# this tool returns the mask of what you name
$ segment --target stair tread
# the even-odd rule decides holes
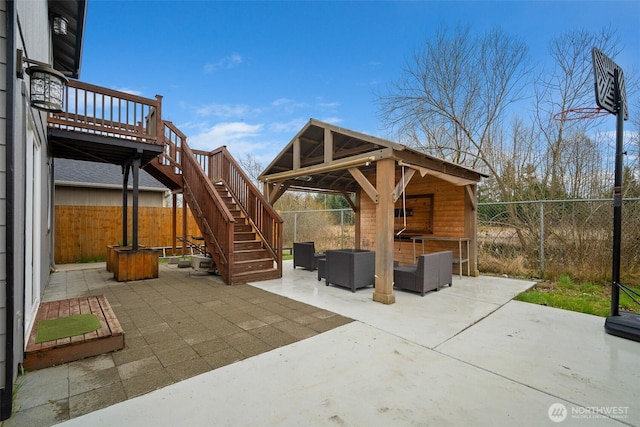
[[[244,271],[239,273],[235,273],[231,276],[233,276],[233,282],[237,283],[235,280],[250,277],[256,277],[256,281],[261,280],[265,280],[260,277],[266,275],[270,278],[274,278],[279,277],[279,270],[276,268],[268,268],[270,269],[260,270]]]
[[[277,271],[278,269],[274,267],[274,268],[263,269],[259,270],[252,270],[235,273],[234,276],[248,275],[253,274],[267,272]]]
[[[255,262],[259,262],[274,261],[272,258],[268,257],[264,257],[260,258],[256,258],[247,260],[238,260],[234,261],[234,264],[238,265],[239,264],[243,264]]]

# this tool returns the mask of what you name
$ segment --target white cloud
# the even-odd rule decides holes
[[[335,117],[329,117],[318,119],[321,121],[326,122],[324,123],[334,124],[334,125],[342,122],[343,120],[343,119],[333,116]]]
[[[269,125],[269,131],[276,133],[288,133],[292,137],[299,131],[301,130],[303,126],[307,123],[308,119],[302,118],[296,118],[290,120],[286,122],[274,122]]]
[[[245,158],[248,155],[261,164],[266,165],[271,162],[290,140],[293,135],[280,138],[268,134],[273,133],[270,128],[266,133],[264,124],[249,124],[242,122],[227,122],[214,125],[205,129],[201,132],[188,138],[189,146],[195,149],[210,151],[225,145],[236,160]]]
[[[222,58],[214,63],[209,63],[204,65],[204,73],[211,73],[221,69],[229,69],[233,68],[237,66],[243,62],[242,56],[236,53],[234,53],[229,56]]]
[[[272,102],[272,105],[278,107],[278,106],[287,105],[293,103],[294,103],[294,101],[290,99],[286,98],[279,98]]]
[[[126,88],[113,88],[113,90],[114,90],[130,94],[131,95],[139,96],[143,96],[142,94],[143,92],[137,90],[131,89],[124,87]]]
[[[238,105],[233,105],[217,104],[213,103],[215,104],[210,104],[201,106],[196,108],[196,114],[200,116],[212,116],[224,119],[235,118],[241,118],[249,113],[252,109],[247,105],[240,104]]]
[[[225,145],[231,150],[232,146],[235,152],[243,153],[246,152],[251,153],[253,147],[260,142],[254,140],[262,135],[263,127],[262,123],[253,125],[242,122],[227,122],[225,123],[220,123],[208,128],[197,134],[189,138],[189,145],[193,148],[205,150],[212,150],[221,146]]]
[[[298,102],[292,99],[286,98],[279,98],[272,102],[271,106],[276,108],[278,110],[287,114],[291,114],[300,109],[309,107],[304,103]]]
[[[316,105],[321,108],[334,109],[338,108],[340,105],[340,103],[338,102],[320,102]]]
[[[207,121],[188,121],[182,123],[176,124],[179,129],[184,132],[194,129],[196,130],[201,129],[203,129],[209,126],[209,122]]]

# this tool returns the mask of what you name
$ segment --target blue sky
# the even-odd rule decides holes
[[[614,59],[628,75],[634,70],[640,73],[640,1],[483,1],[306,2],[298,2],[141,1],[89,0],[80,80],[149,97],[163,94],[163,117],[174,122],[188,137],[191,147],[210,150],[226,144],[234,156],[243,157],[247,152],[264,165],[268,164],[311,117],[351,129],[378,136],[387,136],[377,116],[376,92],[400,76],[402,66],[409,55],[442,26],[470,25],[478,33],[498,25],[508,34],[521,38],[529,46],[534,64],[544,64],[547,59],[546,46],[550,38],[571,29],[600,29],[604,25],[615,27],[622,41],[623,53]]]

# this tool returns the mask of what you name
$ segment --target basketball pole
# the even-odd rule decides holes
[[[604,328],[607,333],[620,337],[640,342],[640,314],[626,311],[619,311],[620,299],[620,291],[623,286],[620,281],[620,267],[622,230],[623,170],[623,158],[624,120],[628,118],[623,73],[621,68],[595,47],[593,48],[594,72],[596,83],[596,101],[600,107],[616,115],[616,143],[614,189],[614,202],[612,266],[611,315],[606,318]]]
[[[619,316],[619,299],[620,267],[622,224],[622,201],[623,157],[624,156],[623,147],[624,107],[622,97],[620,93],[619,74],[617,67],[614,71],[614,90],[616,101],[616,143],[615,166],[614,187],[613,244],[612,277],[611,316]]]

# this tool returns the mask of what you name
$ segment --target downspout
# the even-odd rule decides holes
[[[14,275],[14,205],[15,201],[14,186],[14,176],[15,168],[14,161],[15,81],[16,77],[15,72],[15,33],[16,7],[14,1],[7,1],[7,48],[6,97],[6,128],[5,132],[6,150],[6,255],[6,317],[5,321],[6,327],[5,356],[5,383],[0,393],[0,422],[8,419],[12,414],[13,381],[14,373],[14,318],[15,314]]]

